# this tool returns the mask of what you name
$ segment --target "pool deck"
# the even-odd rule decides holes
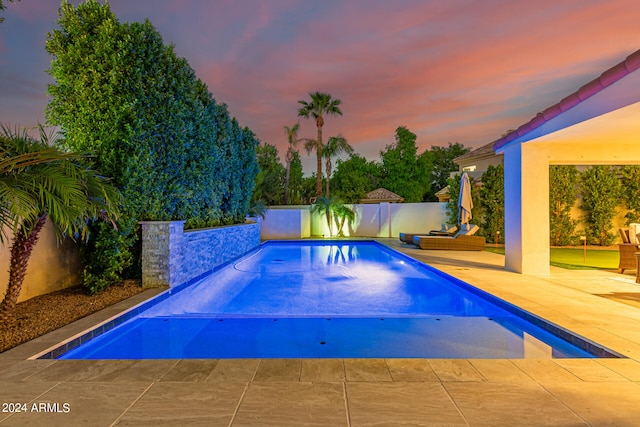
[[[624,274],[592,270],[572,271],[553,268],[550,277],[523,276],[503,270],[504,257],[487,252],[427,251],[401,244],[397,239],[378,239],[387,245],[626,356],[621,359],[524,359],[520,360],[438,359],[257,359],[112,361],[26,360],[31,356],[106,319],[158,292],[151,290],[0,355],[0,426],[60,426],[64,425],[119,426],[151,425],[156,426],[198,425],[207,426],[395,426],[404,425],[427,426],[640,426],[640,285],[635,284],[635,271]],[[26,412],[8,413],[18,403]]]

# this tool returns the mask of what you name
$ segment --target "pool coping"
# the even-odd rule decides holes
[[[453,282],[458,286],[486,300],[553,335],[579,348],[598,358],[628,358],[625,355],[596,342],[505,300],[428,264],[377,239],[305,239],[304,242],[312,242],[325,243],[335,241],[343,242],[347,241],[370,242],[376,244],[393,253],[413,263]],[[55,359],[98,336],[124,323],[150,307],[185,289],[206,277],[243,257],[260,250],[263,244],[267,243],[292,242],[288,240],[268,240],[261,242],[260,246],[251,250],[175,287],[170,288],[148,299],[109,317],[90,327],[42,350],[30,356],[28,360],[44,359],[48,360]]]

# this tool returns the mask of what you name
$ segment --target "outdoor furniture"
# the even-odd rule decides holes
[[[473,235],[480,229],[477,225],[467,224],[463,224],[462,229],[453,236],[413,236],[413,244],[422,249],[433,250],[463,250],[467,251],[482,250],[486,247],[486,241],[485,237]]]
[[[637,269],[638,265],[637,260],[635,255],[640,249],[636,233],[637,229],[637,224],[633,223],[627,229],[619,228],[618,231],[623,243],[618,244],[619,252],[619,262],[618,273],[624,273],[625,269]]]
[[[413,243],[421,249],[430,250],[450,250],[473,251],[479,251],[484,249],[486,245],[486,240],[484,236],[462,235],[455,237],[431,236],[414,236]]]
[[[633,243],[622,243],[618,244],[619,252],[619,260],[618,273],[624,273],[624,269],[637,269],[637,260],[635,256],[636,252],[640,251],[640,245]]]
[[[413,238],[420,235],[439,236],[453,236],[457,230],[457,226],[450,226],[444,223],[443,226],[440,230],[432,230],[427,233],[400,233],[399,236],[400,241],[405,242],[403,243],[413,244]]]

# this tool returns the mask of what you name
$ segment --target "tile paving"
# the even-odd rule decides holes
[[[420,251],[390,239],[380,239],[392,247],[429,264],[626,356],[622,359],[544,359],[507,360],[479,359],[257,359],[108,361],[26,360],[65,338],[69,338],[154,294],[154,290],[0,355],[0,426],[179,426],[386,426],[526,426],[640,426],[640,309],[631,302],[640,298],[640,286],[635,284],[633,271],[626,275],[600,271],[568,271],[553,268],[549,277],[522,276],[502,270],[502,256],[484,252]]]

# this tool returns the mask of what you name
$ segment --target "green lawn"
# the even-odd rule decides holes
[[[587,250],[586,255],[586,263],[584,259],[584,248],[551,248],[550,256],[551,260],[550,265],[568,269],[617,269],[619,261],[619,254],[617,250]],[[504,254],[504,247],[495,248],[488,245],[486,250],[495,253]]]

